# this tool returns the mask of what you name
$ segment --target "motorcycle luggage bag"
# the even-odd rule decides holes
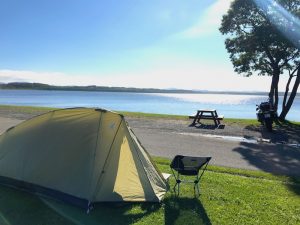
[[[260,105],[260,109],[263,111],[270,111],[271,110],[270,107],[270,103],[268,102],[262,102]]]

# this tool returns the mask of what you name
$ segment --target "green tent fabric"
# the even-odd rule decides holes
[[[122,115],[107,110],[84,108],[57,110],[35,117],[9,129],[0,136],[0,183],[21,188],[46,195],[81,206],[87,207],[94,202],[117,202],[122,201],[141,202],[145,201],[156,202],[160,201],[166,192],[167,184],[162,175],[157,169],[149,156],[125,121]]]

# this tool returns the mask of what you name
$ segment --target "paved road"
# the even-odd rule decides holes
[[[133,128],[135,133],[151,155],[173,158],[177,154],[207,156],[212,156],[212,164],[217,165],[237,168],[241,168],[255,170],[259,170],[276,174],[296,175],[300,177],[300,149],[283,145],[278,145],[266,143],[251,143],[225,140],[217,138],[196,136],[192,134],[187,133],[184,135],[180,133],[161,132],[156,130],[145,130],[137,128]]]
[[[22,120],[14,119],[10,118],[0,117],[0,134],[7,130],[7,129],[20,123],[21,121],[22,123]]]
[[[280,145],[263,143],[248,143],[246,142],[225,140],[212,137],[205,137],[197,135],[194,133],[185,133],[165,131],[161,131],[161,129],[149,129],[132,126],[134,132],[151,155],[173,158],[176,154],[206,156],[212,156],[211,164],[230,167],[265,171],[277,174],[295,175],[300,176],[300,149],[284,145]],[[22,120],[0,117],[0,134],[8,128],[21,122]]]

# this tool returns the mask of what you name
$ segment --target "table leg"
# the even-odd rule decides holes
[[[200,123],[200,119],[202,118],[203,112],[201,112],[199,116],[198,114],[198,118],[197,122]]]
[[[214,121],[216,127],[218,127],[218,125],[217,120],[218,120],[214,112],[211,112],[212,117]]]
[[[195,126],[197,119],[199,115],[199,111],[197,111],[197,114],[196,114],[194,119],[191,125],[191,126]]]

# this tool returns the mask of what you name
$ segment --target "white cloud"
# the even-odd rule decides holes
[[[5,82],[3,83],[12,82],[33,82],[49,84],[54,85],[85,85],[94,84],[92,83],[96,81],[98,83],[100,82],[92,76],[73,75],[69,75],[64,73],[56,72],[41,72],[29,71],[7,70],[0,70],[0,82]]]
[[[197,23],[179,34],[178,33],[178,37],[185,38],[197,38],[202,36],[209,35],[214,33],[219,32],[218,29],[221,23],[222,16],[226,13],[229,8],[231,3],[234,0],[217,0],[214,4],[207,8]]]

